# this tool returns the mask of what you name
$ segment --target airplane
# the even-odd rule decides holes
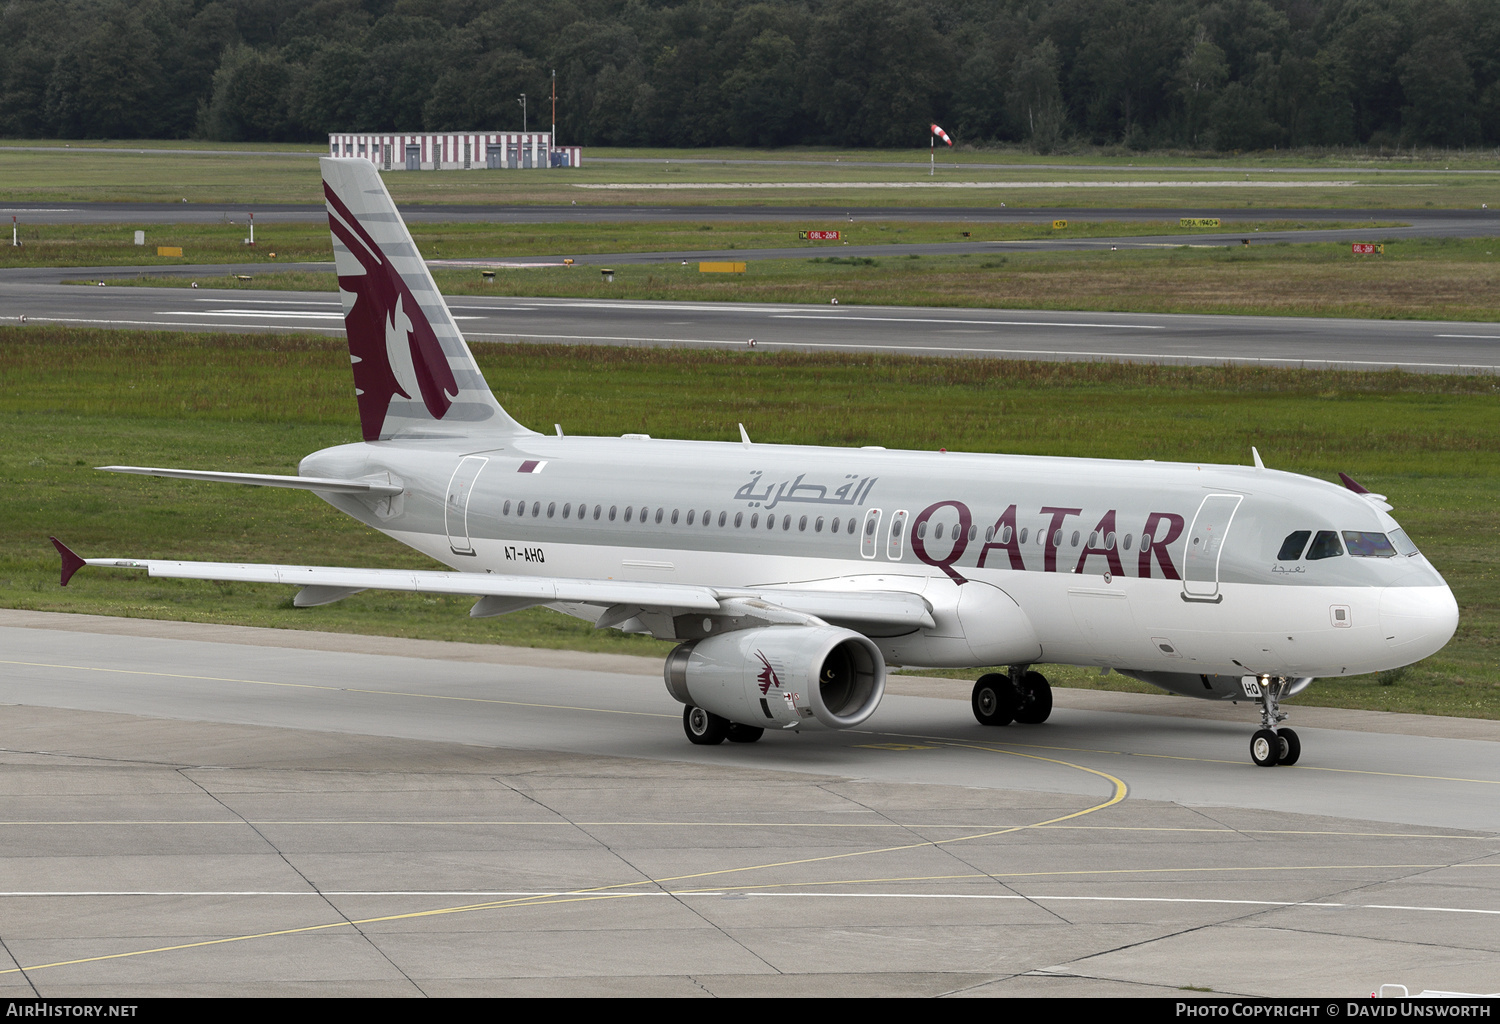
[[[677,643],[663,664],[666,689],[683,707],[683,731],[695,745],[758,741],[766,731],[857,728],[875,713],[891,666],[1007,669],[980,675],[971,692],[972,715],[984,726],[1041,725],[1053,709],[1050,683],[1032,666],[1046,662],[1111,669],[1185,697],[1259,704],[1250,757],[1260,767],[1296,764],[1302,747],[1279,704],[1318,678],[1396,669],[1436,653],[1457,629],[1458,605],[1444,580],[1392,517],[1390,504],[1341,473],[1342,485],[1266,468],[1254,448],[1252,466],[756,444],[741,425],[738,443],[541,433],[517,423],[495,399],[373,164],[357,158],[323,158],[322,174],[363,440],[318,451],[301,460],[295,477],[116,465],[104,471],[300,489],[455,570],[429,571],[79,557],[58,540],[63,586],[82,565],[142,570],[155,577],[297,585],[296,607],[322,606],[370,588],[473,596],[475,618],[541,605],[594,623]]]

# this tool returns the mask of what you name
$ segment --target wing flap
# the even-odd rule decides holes
[[[936,624],[928,602],[920,594],[897,591],[815,591],[795,589],[763,588],[745,592],[762,601],[831,622],[911,629],[934,628]],[[726,596],[728,592],[720,590],[720,596]]]

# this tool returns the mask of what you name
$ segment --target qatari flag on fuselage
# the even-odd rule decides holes
[[[934,123],[930,125],[932,135],[942,138],[945,143],[951,147],[953,143],[951,139],[945,131],[938,125]]]

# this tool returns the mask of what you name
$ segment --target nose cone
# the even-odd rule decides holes
[[[1447,585],[1407,587],[1391,586],[1383,591],[1379,606],[1379,623],[1389,649],[1401,656],[1403,664],[1409,664],[1437,652],[1452,638],[1458,622],[1458,605]]]

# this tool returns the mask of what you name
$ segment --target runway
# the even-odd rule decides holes
[[[1354,222],[1365,221],[1400,222],[1429,237],[1467,237],[1500,234],[1500,205],[1493,209],[1445,208],[1398,209],[1262,208],[1199,206],[1173,207],[1079,207],[1027,206],[1000,200],[974,206],[847,206],[735,203],[709,205],[657,203],[589,205],[600,197],[585,194],[577,205],[436,204],[404,203],[397,206],[407,223],[494,223],[498,224],[720,221],[777,221],[806,222],[805,227],[836,227],[838,222],[907,221],[1037,224],[1059,219],[1075,221],[1176,221],[1182,218],[1218,218],[1229,221]],[[20,203],[0,204],[0,216],[16,216],[24,226],[56,224],[206,224],[244,222],[251,212],[259,224],[323,222],[327,209],[315,204],[93,203]]]
[[[969,715],[966,684],[899,677],[874,719],[854,732],[766,736],[758,745],[689,746],[655,660],[366,637],[0,611],[4,794],[0,799],[0,992],[9,997],[196,994],[525,995],[1185,995],[1184,985],[1230,995],[1364,997],[1384,981],[1431,989],[1494,991],[1500,905],[1500,723],[1292,708],[1305,753],[1296,768],[1254,769],[1246,756],[1253,711],[1162,697],[1060,690],[1053,720],[1037,728],[982,729]]]
[[[625,301],[454,296],[448,303],[470,342],[666,346],[712,349],[754,349],[1054,360],[1109,360],[1194,365],[1231,363],[1448,373],[1494,373],[1500,365],[1500,328],[1482,323],[1208,315],[1119,314],[947,308]],[[164,288],[105,288],[11,283],[0,278],[0,322],[55,323],[90,327],[245,332],[313,332],[339,336],[344,332],[338,299],[313,293]]]

